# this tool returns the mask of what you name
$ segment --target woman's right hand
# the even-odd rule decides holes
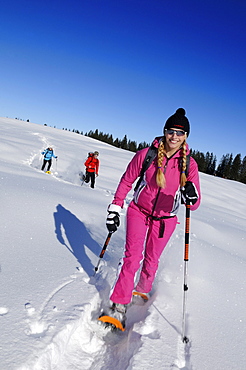
[[[106,225],[109,232],[114,233],[120,225],[120,216],[119,211],[120,213],[121,207],[119,206],[114,204],[110,204],[108,208],[108,214],[106,222]]]

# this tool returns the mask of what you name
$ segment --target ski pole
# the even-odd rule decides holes
[[[96,268],[95,266],[95,270],[94,277],[95,275],[98,270],[100,262],[104,255],[108,245],[111,237],[113,233],[114,232],[109,232],[106,239],[103,247],[99,256],[99,258]]]
[[[189,245],[190,225],[190,201],[186,199],[186,210],[185,231],[185,239],[184,260],[184,281],[183,308],[183,312],[182,333],[182,341],[186,343],[190,342],[188,338],[185,334],[186,325],[185,321],[186,317],[186,301],[187,297],[186,297],[188,289],[187,278],[188,263],[189,257]]]

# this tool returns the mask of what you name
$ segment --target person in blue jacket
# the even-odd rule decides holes
[[[48,162],[48,165],[47,172],[51,170],[50,169],[52,164],[52,157],[56,158],[57,159],[58,157],[54,155],[52,147],[49,147],[40,154],[44,155],[44,157],[43,164],[41,170],[44,170],[45,167]]]

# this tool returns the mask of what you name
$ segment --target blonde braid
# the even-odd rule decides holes
[[[182,145],[182,164],[181,169],[180,184],[181,189],[185,184],[187,180],[186,173],[185,175],[186,167],[186,142],[185,139]]]
[[[158,159],[157,157],[158,168],[156,176],[156,182],[158,186],[158,187],[165,188],[166,182],[166,180],[164,174],[162,170],[163,159],[166,153],[165,150],[164,143],[164,139],[160,141],[158,148]]]

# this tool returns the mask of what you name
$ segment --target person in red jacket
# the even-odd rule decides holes
[[[99,164],[98,156],[100,152],[96,151],[93,153],[89,153],[89,155],[85,163],[84,164],[86,168],[85,183],[89,183],[91,180],[91,188],[94,188],[95,184],[95,177],[98,176]]]

